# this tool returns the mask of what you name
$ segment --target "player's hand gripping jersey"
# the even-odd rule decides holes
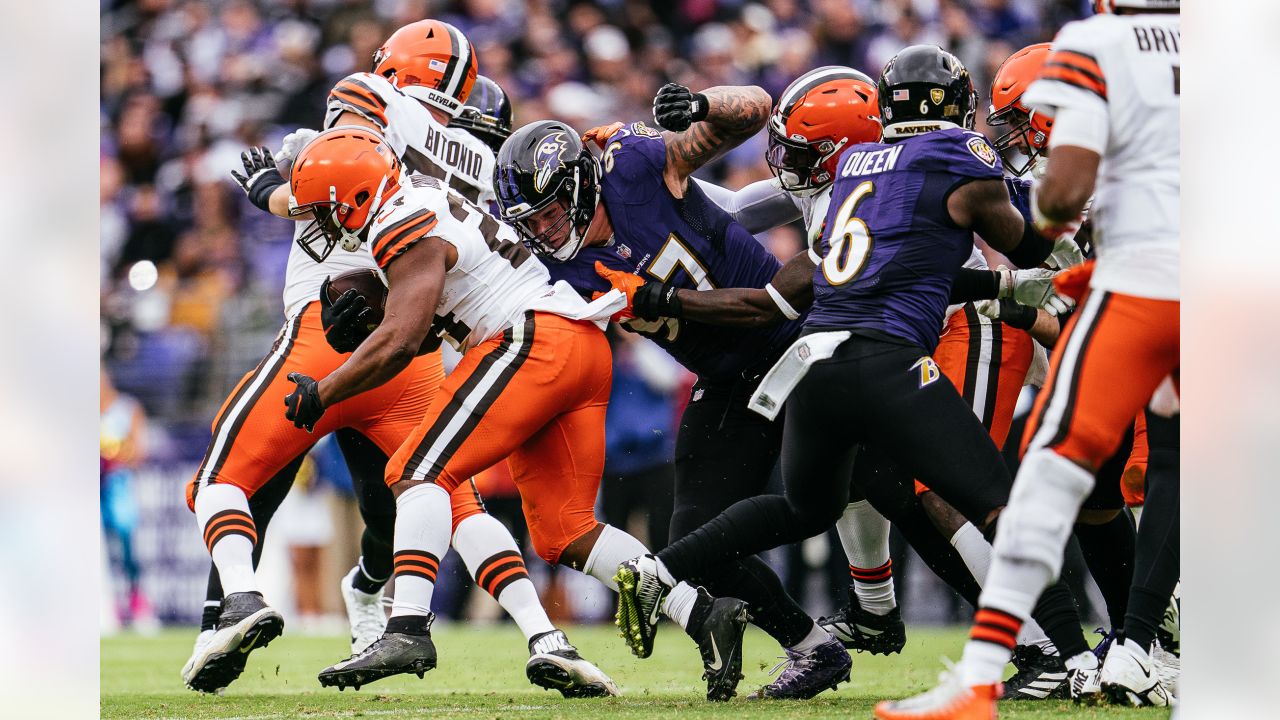
[[[868,330],[905,340],[932,351],[938,341],[955,273],[971,258],[973,233],[956,225],[948,214],[946,199],[953,190],[972,180],[1002,179],[1000,158],[980,134],[962,129],[945,129],[891,143],[865,143],[850,148],[841,163],[815,252],[822,258],[814,275],[815,301],[806,320],[806,327]]]
[[[324,128],[333,127],[344,112],[354,113],[377,125],[380,133],[397,154],[409,172],[439,179],[469,200],[485,208],[493,198],[492,181],[494,166],[494,154],[485,144],[466,131],[441,125],[422,103],[406,95],[384,78],[370,73],[355,73],[339,81],[329,93]],[[353,269],[378,267],[365,244],[356,250],[330,253],[323,263],[317,263],[294,242],[289,258],[284,293],[285,316],[290,316],[305,303],[316,299],[323,280]],[[308,230],[311,222],[298,222],[295,228],[295,239]]]
[[[564,279],[580,291],[608,291],[612,286],[593,269],[597,260],[609,268],[644,275],[649,279],[697,290],[717,288],[763,288],[772,278],[781,264],[694,183],[690,183],[684,199],[673,198],[663,180],[667,151],[659,133],[639,121],[619,129],[607,140],[602,157],[601,193],[614,229],[614,240],[602,247],[584,247],[571,262],[547,264],[553,278]],[[623,325],[654,340],[689,369],[708,381],[731,379],[753,368],[767,369],[798,332],[798,321],[759,329],[719,327],[669,317],[658,321],[628,320]]]
[[[545,311],[573,319],[606,319],[619,303],[620,293],[589,305],[564,282],[552,286],[547,270],[520,241],[514,230],[430,176],[414,175],[383,207],[370,226],[368,245],[379,268],[385,269],[404,251],[426,237],[440,237],[457,250],[457,261],[446,271],[445,282],[429,336],[445,340],[463,352],[523,321],[525,311]]]
[[[1055,38],[1050,56],[1038,80],[1025,93],[1026,104],[1057,118],[1049,147],[1068,145],[1090,149],[1102,156],[1091,215],[1098,263],[1091,287],[1149,298],[1170,300],[1179,298],[1180,86],[1180,15],[1117,15],[1103,14],[1066,25]]]

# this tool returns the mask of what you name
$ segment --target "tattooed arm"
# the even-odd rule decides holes
[[[697,169],[741,143],[762,129],[770,112],[772,101],[767,92],[756,86],[717,86],[704,91],[709,107],[705,119],[695,123],[687,130],[679,133],[667,131],[662,133],[666,148],[665,180],[668,188],[675,196],[682,197],[687,187],[688,177]]]

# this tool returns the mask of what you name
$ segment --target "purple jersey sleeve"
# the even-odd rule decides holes
[[[998,154],[981,133],[959,129],[938,131],[938,135],[947,137],[944,142],[940,136],[933,142],[915,144],[911,167],[926,172],[943,172],[964,179],[1003,179],[1003,166]]]
[[[666,158],[665,144],[660,133],[640,121],[622,127],[610,137],[601,156],[602,171],[615,181],[631,189],[624,197],[624,203],[631,205],[647,204],[653,201],[654,191],[662,187]]]

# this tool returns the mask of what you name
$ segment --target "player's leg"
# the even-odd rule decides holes
[[[1103,692],[1114,702],[1137,705],[1167,705],[1172,703],[1179,668],[1175,653],[1155,643],[1179,574],[1179,417],[1165,418],[1148,411],[1146,421],[1148,430],[1149,452],[1144,510],[1138,534],[1133,581],[1122,633],[1108,651],[1102,670]],[[1149,681],[1153,672],[1161,681],[1154,685]],[[1157,654],[1163,662],[1156,662]]]
[[[1132,431],[1130,427],[1117,451],[1103,463],[1095,475],[1095,486],[1083,503],[1073,529],[1090,574],[1094,578],[1105,602],[1109,625],[1113,631],[1123,627],[1124,617],[1127,610],[1129,590],[1133,577],[1136,531],[1132,518],[1124,509],[1121,481],[1124,468],[1132,449]]]
[[[349,620],[352,654],[357,654],[383,634],[386,622],[382,591],[392,572],[392,547],[395,519],[395,499],[383,478],[388,456],[376,443],[355,429],[345,428],[336,432],[335,436],[353,481],[353,488],[364,527],[360,543],[361,553],[356,564],[340,581],[340,591]]]

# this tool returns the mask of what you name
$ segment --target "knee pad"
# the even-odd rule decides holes
[[[994,547],[997,556],[1023,562],[1040,564],[1050,569],[1052,578],[1057,578],[1063,565],[1064,548],[1075,522],[1081,503],[1091,490],[1094,482],[1092,475],[1069,460],[1048,450],[1038,449],[1028,453],[1022,464],[1007,506],[999,517]]]

